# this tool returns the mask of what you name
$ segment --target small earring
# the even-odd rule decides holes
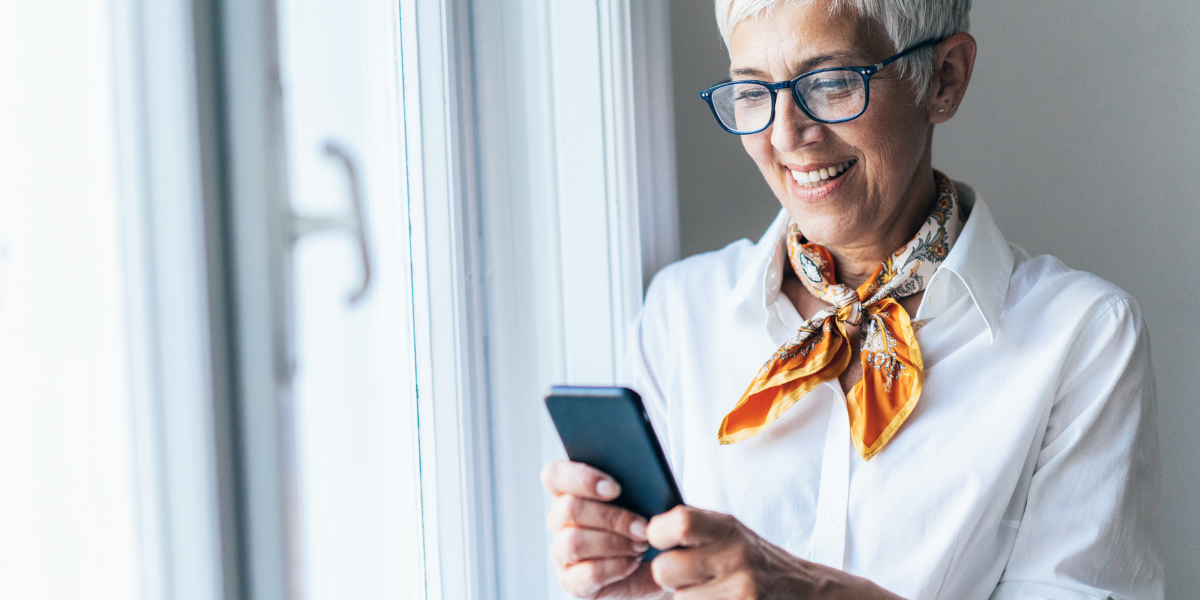
[[[944,114],[946,113],[946,109],[944,108],[940,108],[938,111],[939,114]]]

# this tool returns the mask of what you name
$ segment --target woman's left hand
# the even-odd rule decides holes
[[[766,541],[730,515],[683,506],[679,506],[652,519],[647,530],[650,544],[659,549],[676,548],[658,555],[651,564],[652,577],[662,588],[674,591],[674,600],[696,600],[712,598],[747,600],[766,600],[804,598],[820,599],[895,600],[900,598],[868,580],[829,567],[803,560]]]

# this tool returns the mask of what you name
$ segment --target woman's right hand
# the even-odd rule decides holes
[[[550,551],[561,584],[566,591],[579,598],[592,599],[650,599],[670,596],[651,578],[650,563],[642,563],[640,557],[648,548],[645,519],[631,512],[607,503],[619,496],[620,490],[615,481],[603,472],[581,463],[560,460],[547,464],[541,475],[543,486],[555,497],[546,522],[554,536]]]

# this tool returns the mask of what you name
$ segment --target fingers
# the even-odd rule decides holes
[[[655,558],[652,563],[652,572],[655,581],[665,589],[676,591],[690,589],[695,586],[715,583],[745,569],[747,565],[743,550],[743,545],[720,543],[693,548],[683,548],[665,552]]]
[[[569,494],[561,494],[554,498],[547,520],[548,527],[555,532],[568,527],[574,527],[606,531],[619,534],[639,542],[647,542],[646,531],[647,522],[633,512],[606,503],[585,499]]]
[[[703,554],[704,549],[680,549],[665,552],[656,557],[651,564],[653,577],[656,582],[665,589],[675,591],[708,583],[716,579],[718,574]]]
[[[541,479],[544,487],[553,495],[570,494],[584,498],[607,501],[617,498],[620,494],[620,486],[609,476],[601,471],[584,464],[562,460],[557,460],[546,465],[542,470]]]
[[[647,543],[635,541],[622,536],[602,531],[570,527],[557,532],[550,547],[551,556],[557,565],[568,566],[583,561],[599,559],[622,558],[639,558],[649,547]]]
[[[559,460],[546,465],[541,474],[543,486],[555,497],[546,523],[555,534],[550,550],[562,587],[573,595],[582,598],[613,597],[644,597],[659,589],[652,577],[649,565],[642,563],[641,556],[649,547],[646,538],[647,521],[632,512],[607,504],[621,495],[620,487],[613,478],[596,469],[581,463]]]
[[[679,547],[696,547],[714,543],[735,532],[738,524],[736,518],[726,514],[707,511],[684,505],[680,505],[665,513],[651,519],[647,528],[648,541],[656,548],[664,550]]]
[[[748,541],[736,519],[730,515],[681,506],[651,519],[648,529],[650,543],[661,549],[673,548],[656,557],[652,563],[653,579],[665,589],[680,591],[702,586],[706,589],[723,589],[724,581],[747,566]]]
[[[661,598],[664,590],[654,581],[651,571],[651,562],[640,562],[631,575],[604,588],[600,594],[605,598]]]
[[[714,598],[748,599],[761,597],[761,592],[752,575],[746,572],[740,572],[713,581],[706,585],[695,586],[674,591],[673,600],[698,600]]]
[[[560,585],[571,595],[581,598],[594,598],[607,586],[625,580],[636,571],[641,563],[640,558],[612,558],[579,562],[561,569],[559,573]]]

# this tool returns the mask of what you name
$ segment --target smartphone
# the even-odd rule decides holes
[[[612,476],[621,487],[621,495],[611,503],[629,510],[647,519],[683,504],[683,500],[639,395],[630,389],[617,387],[554,386],[544,400],[570,460],[587,464]],[[652,547],[643,556],[644,561],[650,560],[660,552]]]

